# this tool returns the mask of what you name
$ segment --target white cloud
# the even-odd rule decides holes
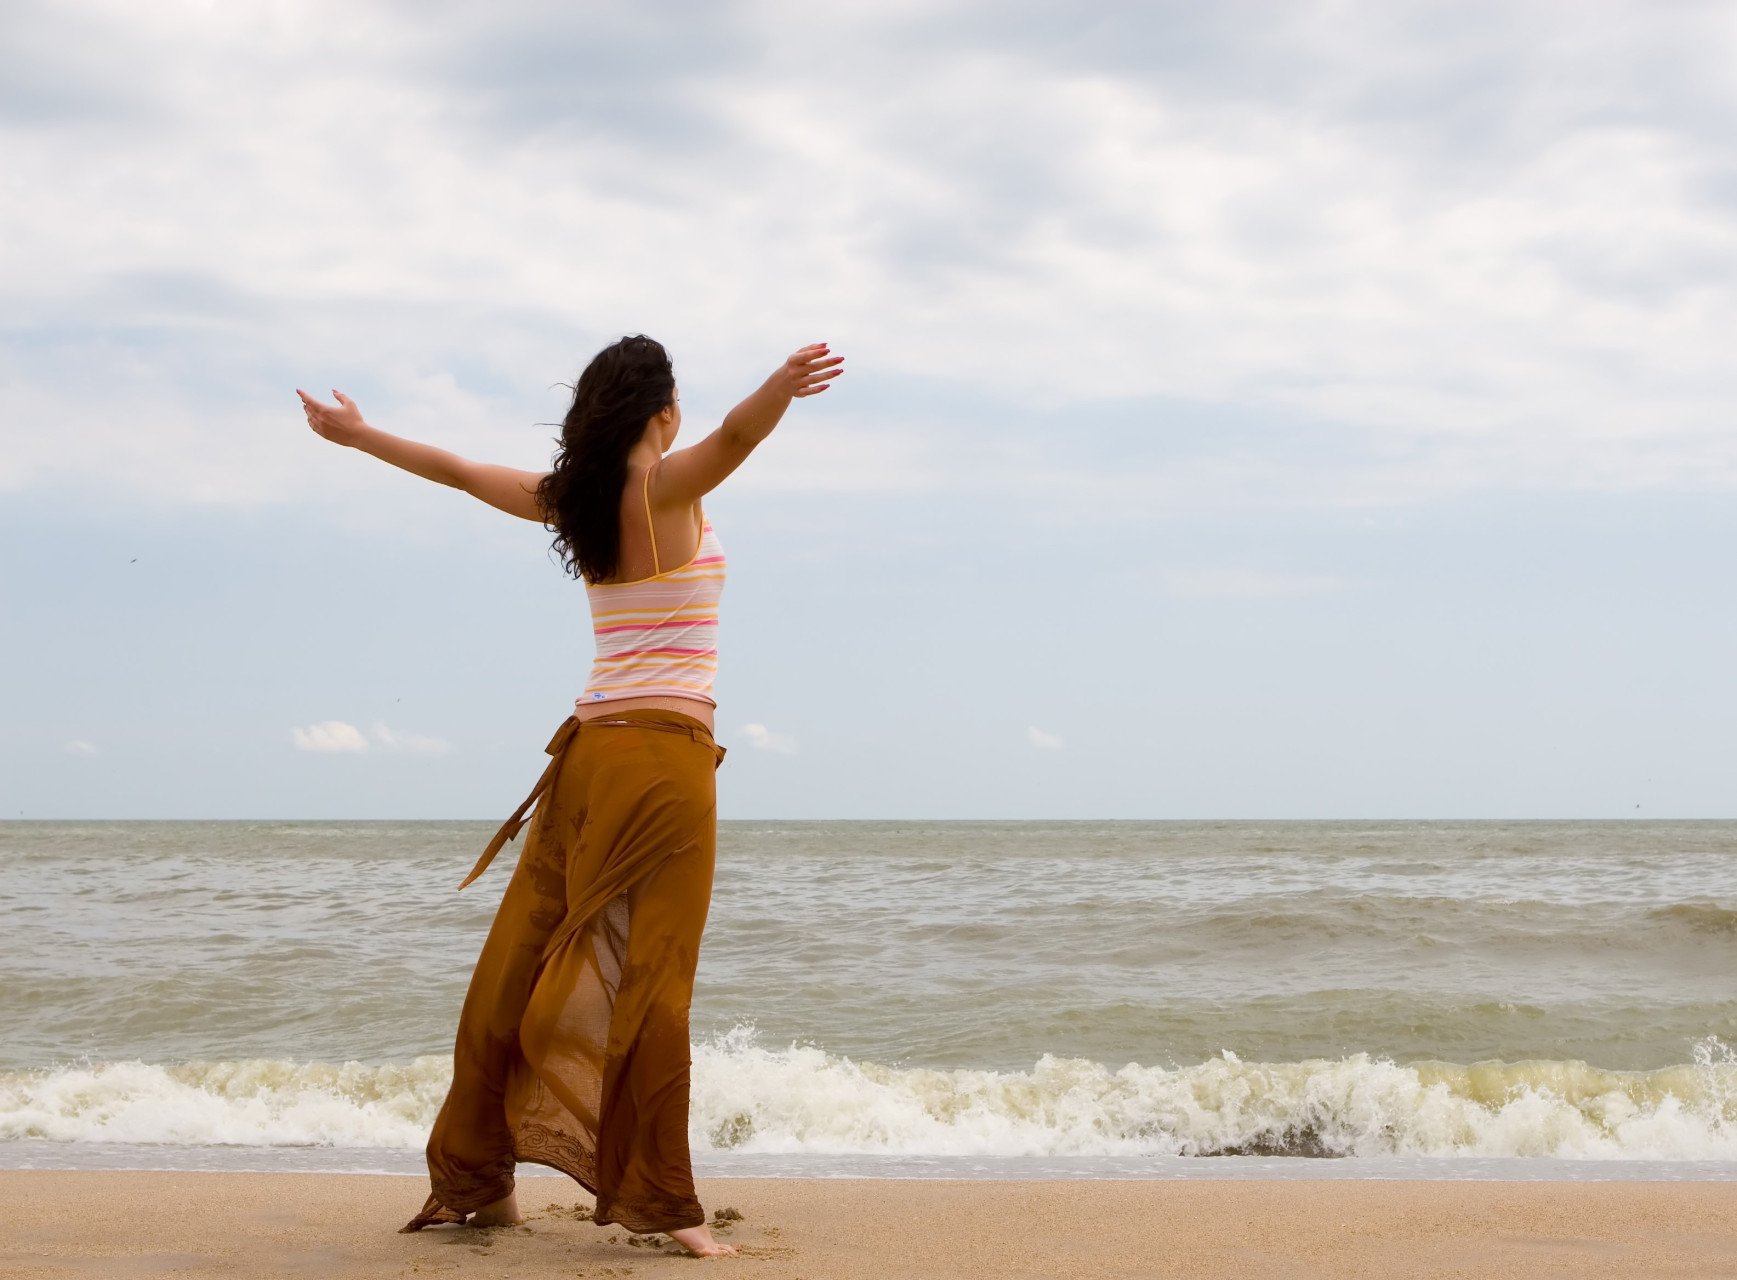
[[[295,747],[300,750],[325,753],[353,753],[366,751],[369,743],[360,730],[347,722],[332,720],[314,724],[306,728],[291,728],[291,734]]]
[[[795,754],[799,748],[794,736],[772,731],[765,725],[758,723],[747,723],[741,729],[751,746],[757,749],[787,754]]]
[[[371,730],[374,741],[387,750],[430,755],[447,754],[451,749],[451,744],[442,738],[398,730],[392,730],[380,721],[374,721]]]
[[[445,754],[453,750],[449,741],[439,737],[392,729],[378,719],[372,723],[368,734],[348,722],[333,720],[315,724],[307,728],[292,728],[291,733],[295,746],[301,750],[331,753],[361,753],[375,746],[390,752],[427,755]]]
[[[93,757],[100,753],[95,745],[85,740],[74,739],[66,742],[63,749],[70,754],[82,757]]]
[[[1059,750],[1063,745],[1063,740],[1059,737],[1034,726],[1030,726],[1027,731],[1026,736],[1028,742],[1035,747],[1047,750]]]
[[[1289,574],[1242,568],[1167,570],[1163,576],[1170,592],[1181,595],[1250,597],[1308,595],[1345,589],[1345,579],[1330,575]]]

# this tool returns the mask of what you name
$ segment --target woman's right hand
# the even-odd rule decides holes
[[[335,406],[321,403],[297,388],[296,393],[303,403],[309,427],[323,438],[339,444],[353,446],[365,424],[360,410],[350,398],[334,389],[333,394],[339,403]]]
[[[806,397],[824,391],[832,379],[842,374],[843,356],[831,356],[828,343],[814,343],[800,349],[791,355],[769,380],[769,385],[777,391],[794,398]]]

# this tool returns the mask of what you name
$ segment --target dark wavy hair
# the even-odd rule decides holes
[[[673,402],[675,391],[674,371],[664,346],[643,334],[625,337],[596,353],[575,384],[573,402],[563,421],[560,444],[551,470],[538,485],[537,501],[545,516],[545,527],[556,532],[551,547],[560,556],[563,570],[588,582],[606,581],[617,573],[620,556],[620,510],[629,452],[643,434],[648,420]]]

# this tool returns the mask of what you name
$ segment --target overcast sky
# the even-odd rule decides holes
[[[346,390],[375,425],[491,461],[543,469],[571,378],[622,333],[650,332],[674,355],[688,433],[703,432],[796,346],[824,339],[849,358],[844,380],[802,404],[707,505],[731,562],[721,630],[722,817],[1737,817],[1737,359],[1737,6],[1731,3],[991,4],[120,3],[10,1],[0,13],[0,814],[9,817],[505,817],[541,772],[543,746],[583,685],[592,650],[584,593],[547,555],[548,533],[311,435],[292,392]]]

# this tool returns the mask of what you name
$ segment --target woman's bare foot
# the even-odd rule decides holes
[[[666,1233],[694,1255],[699,1257],[736,1255],[738,1251],[735,1246],[720,1242],[714,1239],[708,1226],[703,1224],[695,1227],[674,1230]]]
[[[507,1196],[472,1213],[467,1220],[466,1225],[479,1228],[488,1227],[520,1225],[524,1220],[520,1213],[516,1200],[516,1192],[510,1192]]]

